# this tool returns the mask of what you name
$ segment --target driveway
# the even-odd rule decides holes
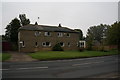
[[[32,61],[36,61],[38,60],[34,59],[26,54],[26,53],[13,52],[7,52],[11,54],[11,58],[8,60],[5,61],[10,62],[19,62]]]

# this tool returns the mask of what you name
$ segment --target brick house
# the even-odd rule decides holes
[[[73,30],[66,27],[62,27],[59,23],[59,26],[52,26],[40,25],[36,25],[30,24],[19,28],[18,39],[19,51],[22,52],[32,52],[41,51],[52,50],[52,48],[55,44],[60,43],[61,47],[65,50],[78,50],[79,38],[79,33]]]

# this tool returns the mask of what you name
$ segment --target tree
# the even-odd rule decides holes
[[[83,33],[81,29],[75,29],[75,31],[79,32],[79,40],[83,40]]]
[[[93,38],[91,39],[100,43],[102,43],[103,39],[106,38],[106,34],[108,30],[109,26],[110,25],[103,24],[105,25],[101,24],[97,26],[93,26],[89,28],[87,34],[87,38],[89,39]]]
[[[18,39],[18,29],[21,27],[20,22],[17,18],[15,18],[7,25],[6,30],[7,28],[5,35],[5,37],[8,41],[17,43]]]
[[[20,21],[22,25],[23,26],[29,24],[30,24],[30,20],[26,18],[26,15],[24,14],[19,14]]]
[[[108,31],[107,36],[107,41],[109,45],[117,45],[118,47],[118,51],[120,51],[120,22],[114,22],[116,23],[112,24]]]
[[[101,24],[99,25],[90,27],[88,30],[86,37],[87,46],[89,50],[91,50],[93,45],[100,45],[104,46],[105,44],[106,35],[108,30],[110,26],[105,24]]]

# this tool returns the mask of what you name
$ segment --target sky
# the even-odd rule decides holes
[[[0,4],[0,10],[2,10],[2,14],[1,12],[0,15],[2,15],[2,19],[0,19],[2,21],[2,25],[0,25],[2,29],[1,30],[3,31],[0,31],[0,35],[3,34],[5,34],[5,28],[11,21],[13,19],[16,17],[19,18],[19,14],[26,14],[26,17],[30,19],[31,23],[32,24],[33,24],[37,21],[39,25],[53,25],[58,26],[59,23],[61,23],[61,25],[72,29],[81,29],[83,32],[84,36],[86,35],[87,31],[87,29],[91,26],[98,25],[102,23],[103,24],[112,24],[116,21],[118,20],[118,2],[2,2],[2,7]],[[40,17],[39,21],[38,18],[38,17]]]

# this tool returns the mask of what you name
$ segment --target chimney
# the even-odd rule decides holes
[[[38,25],[37,21],[36,23],[35,21],[35,25]]]
[[[62,27],[60,23],[58,27]]]

